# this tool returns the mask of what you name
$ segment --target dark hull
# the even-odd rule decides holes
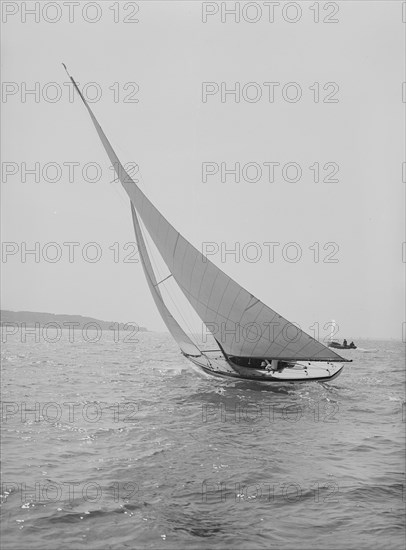
[[[350,345],[345,346],[341,344],[335,343],[330,343],[329,342],[328,347],[336,349],[357,349],[357,346],[348,346]]]

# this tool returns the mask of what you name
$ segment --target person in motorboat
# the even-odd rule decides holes
[[[343,341],[343,346],[347,347],[348,343],[347,345],[347,341],[345,338]]]

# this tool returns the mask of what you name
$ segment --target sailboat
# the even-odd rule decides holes
[[[89,114],[104,148],[119,179],[130,200],[132,219],[140,258],[148,286],[158,310],[168,330],[178,345],[182,353],[199,371],[213,376],[231,379],[256,381],[268,384],[319,381],[328,381],[337,377],[342,371],[347,360],[300,329],[266,305],[231,278],[201,253],[176,230],[146,196],[126,171],[119,159],[74,79],[70,75],[64,65],[66,71]],[[167,307],[159,287],[172,277],[189,303],[213,336],[217,345],[215,349],[205,350],[186,333]],[[157,280],[142,231],[148,232],[170,274],[161,281]]]

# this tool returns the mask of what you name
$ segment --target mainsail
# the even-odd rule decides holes
[[[347,361],[332,350],[316,340],[280,315],[242,287],[203,255],[180,234],[163,216],[148,199],[124,169],[111,145],[73,78],[69,77],[85,105],[118,177],[174,279],[188,300],[221,347],[225,354],[231,356],[288,360],[337,361]],[[196,355],[197,349],[172,316],[168,325],[169,313],[154,282],[153,271],[147,261],[143,265],[147,275],[147,279],[159,310],[172,334],[176,323],[176,337],[178,343],[182,342],[181,349],[192,349],[192,355]],[[141,233],[136,229],[138,244],[144,246]],[[133,210],[134,227],[137,228],[137,218]]]

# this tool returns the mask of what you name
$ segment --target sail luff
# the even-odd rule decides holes
[[[280,359],[348,361],[298,328],[294,339],[288,335],[289,328],[295,326],[243,288],[190,244],[162,215],[148,199],[125,170],[89,106],[75,83],[74,79],[70,77],[87,109],[103,145],[114,167],[119,179],[131,200],[169,270],[190,303],[206,326],[228,355],[246,357],[266,357]],[[275,331],[275,318],[279,329]],[[307,349],[306,353],[301,351]]]

